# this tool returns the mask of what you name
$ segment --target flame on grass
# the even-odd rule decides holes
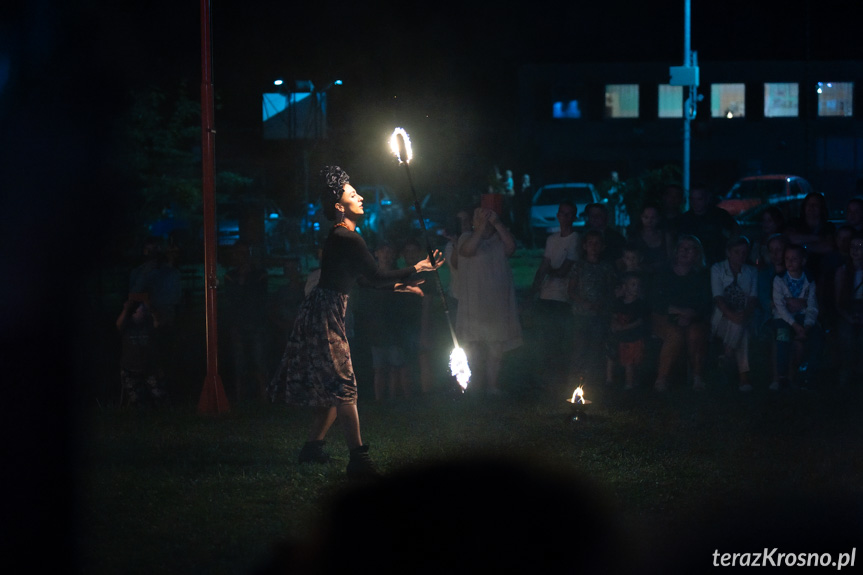
[[[583,386],[578,386],[574,391],[571,398],[569,402],[573,404],[584,404],[589,403],[584,397]]]
[[[464,350],[459,347],[455,347],[450,356],[450,366],[452,375],[455,376],[459,384],[464,391],[467,387],[471,374],[466,355]]]
[[[390,139],[390,146],[393,153],[399,161],[401,163],[409,163],[413,156],[411,144],[409,136],[405,130],[401,128],[396,128],[393,133]],[[399,137],[400,135],[404,143],[404,150],[402,150],[399,141]]]

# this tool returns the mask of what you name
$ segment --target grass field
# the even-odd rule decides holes
[[[717,373],[710,374],[708,390],[700,394],[681,386],[659,395],[646,388],[628,392],[589,381],[584,388],[592,402],[579,422],[570,421],[570,389],[539,388],[535,374],[539,354],[535,325],[525,327],[525,345],[507,356],[502,383],[507,394],[485,398],[452,392],[444,376],[437,394],[377,403],[361,393],[360,410],[365,441],[371,445],[374,460],[387,476],[421,465],[467,457],[495,456],[519,465],[558,468],[588,481],[596,490],[589,495],[607,503],[606,513],[623,527],[619,553],[635,558],[633,572],[667,572],[670,565],[682,565],[695,572],[711,567],[713,550],[756,551],[770,545],[786,545],[789,552],[843,551],[863,535],[863,417],[863,386],[837,387],[828,381],[820,391],[769,392],[759,378],[754,392],[744,395]],[[334,461],[327,465],[299,465],[295,460],[311,420],[308,410],[260,402],[238,403],[225,415],[198,415],[195,409],[201,378],[194,378],[169,406],[158,409],[118,409],[109,401],[85,402],[82,413],[78,542],[83,573],[126,573],[251,573],[271,559],[274,546],[285,540],[304,542],[329,515],[332,499],[350,486],[343,473],[348,457],[337,425],[328,438]],[[495,527],[510,530],[523,523],[560,526],[557,508],[539,508],[532,519],[512,517]],[[465,485],[466,493],[494,489],[504,509],[530,495],[503,485]],[[539,253],[527,253],[513,265],[520,290],[530,281]],[[564,528],[572,530],[572,553],[585,553],[578,540],[590,528],[575,517]],[[471,513],[468,508],[452,517],[455,526]],[[405,530],[423,518],[405,516]],[[365,533],[372,554],[380,543]],[[754,361],[754,375],[763,374],[764,366]]]
[[[734,389],[716,388],[700,395],[682,388],[662,397],[646,390],[631,393],[601,388],[592,391],[586,417],[571,423],[566,395],[513,389],[512,394],[486,399],[445,393],[416,399],[360,404],[364,435],[380,468],[388,474],[413,465],[469,454],[489,454],[564,468],[589,479],[613,504],[609,507],[631,535],[625,543],[641,553],[664,548],[683,535],[729,536],[718,525],[750,536],[749,543],[758,550],[788,533],[758,514],[756,509],[791,512],[792,524],[819,546],[798,550],[823,552],[824,541],[860,540],[863,419],[860,414],[861,391],[858,387],[828,390],[818,394],[758,392],[744,396]],[[228,415],[200,417],[190,406],[153,410],[94,409],[89,413],[86,450],[83,458],[80,544],[86,573],[249,573],[268,558],[274,544],[286,538],[304,540],[324,515],[330,498],[348,485],[343,472],[348,457],[337,428],[330,435],[330,448],[336,460],[325,466],[298,465],[295,458],[310,421],[306,410],[254,402],[234,407]],[[737,512],[745,514],[746,524],[731,520]],[[776,532],[760,530],[769,523]],[[554,514],[554,508],[536,512]]]

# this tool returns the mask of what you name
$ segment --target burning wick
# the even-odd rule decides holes
[[[459,384],[464,391],[467,387],[471,374],[466,355],[464,350],[459,347],[455,347],[450,356],[450,366],[451,372],[456,378]]]
[[[574,391],[571,399],[567,401],[573,404],[586,404],[590,402],[584,399],[584,395],[583,386],[578,386]]]
[[[567,421],[572,424],[581,420],[585,417],[584,407],[592,402],[584,398],[583,386],[579,385],[574,391],[571,398],[568,398],[566,401],[571,404],[571,412],[567,417]]]
[[[393,133],[390,139],[390,146],[393,153],[399,161],[399,163],[409,163],[412,158],[412,150],[409,136],[405,130],[401,128],[396,128]]]

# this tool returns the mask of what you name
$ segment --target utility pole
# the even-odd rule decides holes
[[[690,165],[691,121],[695,119],[697,111],[697,104],[702,98],[697,92],[699,81],[699,70],[697,62],[697,52],[691,50],[691,0],[684,0],[684,51],[683,66],[670,67],[670,85],[687,86],[688,90],[687,98],[684,105],[683,146],[683,179],[682,184],[686,206],[688,210],[690,181]]]
[[[217,317],[216,292],[218,285],[217,270],[214,156],[215,129],[213,123],[214,103],[212,77],[210,0],[201,0],[201,37],[202,71],[201,94],[202,118],[202,158],[205,266],[206,347],[207,369],[203,388],[199,400],[198,413],[221,413],[229,411],[228,401],[218,371]]]

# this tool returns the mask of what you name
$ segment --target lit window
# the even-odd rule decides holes
[[[581,118],[581,112],[578,100],[571,100],[567,101],[558,101],[553,103],[553,109],[552,114],[553,118],[560,119],[564,118],[573,119]]]
[[[799,85],[796,83],[764,83],[764,117],[797,117],[799,114]]]
[[[608,118],[637,118],[639,114],[639,86],[636,84],[621,84],[619,85],[607,85],[605,92],[605,116]]]
[[[658,118],[683,118],[683,86],[662,85],[658,85]]]
[[[711,84],[711,116],[715,118],[741,118],[745,117],[745,86],[742,82],[732,84]]]
[[[853,115],[852,103],[853,93],[853,83],[849,82],[818,82],[817,86],[818,100],[818,116],[824,117],[831,116],[840,116],[849,117]]]

